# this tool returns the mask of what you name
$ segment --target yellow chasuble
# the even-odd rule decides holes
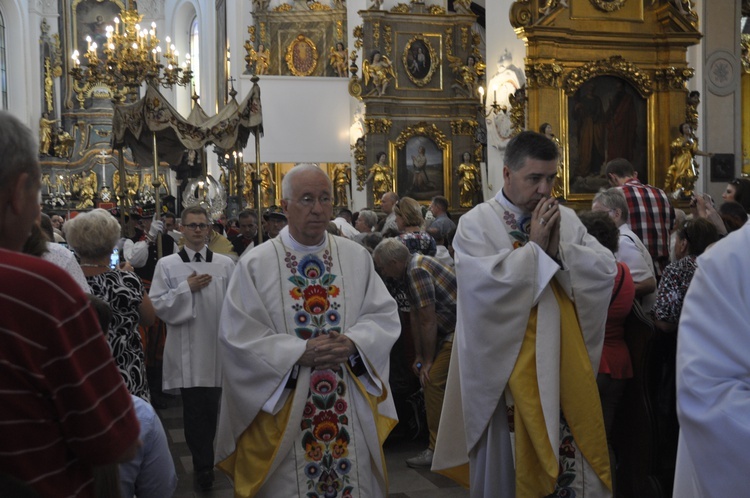
[[[612,490],[608,451],[600,401],[594,376],[573,303],[554,279],[550,283],[560,309],[561,318],[560,355],[560,401],[562,413],[570,428],[574,441],[587,461],[608,489]],[[515,402],[514,418],[516,439],[516,496],[543,497],[553,493],[558,482],[559,468],[556,453],[559,449],[559,441],[549,441],[541,404],[537,375],[536,350],[537,305],[531,311],[519,355],[508,384]]]

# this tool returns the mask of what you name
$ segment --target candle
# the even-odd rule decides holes
[[[496,90],[493,90],[493,98],[495,104],[497,101]]]
[[[88,49],[87,47],[87,51],[91,51],[92,39],[90,36],[87,36],[86,38]]]

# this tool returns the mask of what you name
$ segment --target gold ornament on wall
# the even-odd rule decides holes
[[[453,135],[474,136],[479,123],[475,120],[471,120],[459,119],[459,120],[450,121],[451,131]]]
[[[560,65],[553,63],[541,63],[537,64],[527,64],[525,70],[528,88],[553,87],[559,87],[561,77],[563,70]]]
[[[658,69],[654,72],[654,79],[659,89],[670,89],[681,90],[686,88],[686,82],[694,76],[694,69],[688,67],[684,68],[666,67],[668,68]]]
[[[365,128],[367,134],[388,134],[390,131],[393,122],[389,119],[383,118],[378,119],[372,118],[365,120]]]
[[[591,2],[596,8],[605,12],[614,12],[622,8],[626,0],[590,0]]]
[[[569,95],[574,94],[583,83],[594,77],[607,75],[614,76],[618,76],[627,80],[643,95],[650,95],[653,91],[653,86],[651,78],[642,70],[633,64],[627,61],[621,56],[613,56],[608,59],[603,59],[592,62],[571,71],[565,79],[563,86],[565,93]]]
[[[392,28],[388,25],[383,26],[384,36],[384,50],[386,54],[391,53],[392,45]]]
[[[295,76],[308,76],[314,72],[318,61],[318,51],[316,46],[310,39],[305,36],[300,34],[288,45],[285,60],[291,73]]]

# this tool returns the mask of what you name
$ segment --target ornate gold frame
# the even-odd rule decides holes
[[[295,76],[308,76],[314,72],[317,66],[318,60],[318,50],[313,41],[301,34],[288,45],[285,57],[285,60],[291,72]],[[308,63],[308,67],[304,68],[298,67],[300,61],[295,61],[295,56],[300,45],[306,46],[306,50],[309,50],[309,55],[306,59]]]
[[[433,141],[442,151],[443,157],[443,194],[446,198],[451,199],[453,173],[452,156],[452,143],[440,129],[434,124],[430,124],[426,122],[419,122],[414,125],[404,128],[394,141],[389,141],[389,164],[393,166],[394,188],[397,193],[402,190],[399,186],[398,182],[399,174],[399,168],[406,168],[406,164],[399,164],[399,152],[406,147],[407,142],[412,138],[422,136],[426,137]],[[428,200],[421,200],[420,203],[427,205],[431,202]]]
[[[428,36],[422,35],[414,35],[404,46],[402,57],[402,63],[406,74],[409,80],[417,86],[422,87],[428,84],[431,80],[436,70],[441,65],[436,51],[430,42]],[[430,66],[426,75],[421,78],[415,78],[414,76],[408,67],[408,57],[411,51],[412,47],[417,42],[421,42],[427,48],[430,61]]]

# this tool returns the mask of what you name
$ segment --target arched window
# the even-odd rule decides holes
[[[6,47],[6,38],[4,17],[0,9],[0,109],[7,110],[8,108],[8,85],[7,70]]]
[[[191,59],[191,66],[193,73],[193,80],[195,92],[200,96],[201,95],[200,82],[200,39],[198,18],[194,17],[191,24],[190,31],[189,48]]]

